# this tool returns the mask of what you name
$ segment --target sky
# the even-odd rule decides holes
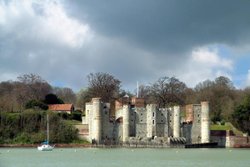
[[[250,85],[250,1],[244,0],[222,0],[218,1],[204,0],[105,0],[81,0],[76,1],[66,0],[0,0],[0,81],[15,80],[17,76],[32,73],[40,76],[54,86],[69,87],[77,91],[87,86],[87,75],[91,73],[102,72],[108,73],[122,81],[122,89],[130,91],[135,90],[137,82],[147,85],[156,82],[160,77],[173,76],[186,83],[188,87],[195,87],[198,83],[208,79],[213,80],[218,76],[227,76],[237,88],[243,89]]]

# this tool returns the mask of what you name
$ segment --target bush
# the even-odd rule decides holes
[[[61,120],[59,125],[53,128],[52,131],[51,135],[50,137],[52,142],[57,143],[71,143],[73,141],[78,139],[77,135],[78,133],[77,129],[76,129],[71,125],[67,124],[66,122]]]
[[[221,120],[220,124],[223,125],[225,125],[225,120]]]
[[[23,144],[27,143],[31,143],[29,134],[24,132],[25,133],[21,133],[15,138],[14,138],[13,142],[16,143]]]
[[[82,121],[82,112],[78,110],[74,111],[71,113],[71,119],[79,121]]]
[[[27,110],[22,113],[1,113],[0,139],[0,143],[20,143],[22,144],[27,143],[31,144],[36,143],[40,143],[46,139],[46,115],[49,114],[50,134],[51,142],[64,143],[70,143],[73,141],[78,139],[77,135],[77,131],[72,125],[66,124],[61,117],[54,113],[50,112],[42,111]]]
[[[48,105],[47,105],[41,101],[35,100],[30,100],[30,101],[26,103],[25,108],[28,109],[38,109],[47,110],[48,109]]]

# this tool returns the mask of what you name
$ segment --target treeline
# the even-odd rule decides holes
[[[12,143],[35,144],[40,143],[46,139],[46,123],[47,119],[46,118],[47,114],[49,115],[50,131],[50,143],[71,143],[74,141],[78,140],[77,136],[78,132],[74,127],[69,124],[57,114],[51,112],[30,110],[27,110],[21,113],[15,113],[1,112],[0,117],[1,122],[0,123],[0,144],[14,144]]]
[[[250,95],[250,88],[241,89],[237,89],[229,78],[221,76],[213,80],[207,80],[197,84],[194,88],[189,88],[186,84],[175,77],[162,77],[150,84],[139,85],[138,96],[145,99],[147,103],[154,103],[161,107],[165,107],[175,105],[180,105],[200,103],[202,101],[209,101],[210,105],[210,116],[213,123],[229,121],[244,131],[249,131],[250,127],[245,130],[241,124],[244,120],[249,121],[250,109],[248,109],[247,105],[250,101],[246,100]],[[32,74],[26,74],[18,77],[16,81],[8,81],[0,83],[0,111],[15,112],[22,112],[28,107],[24,107],[32,100],[44,101],[47,94],[55,94],[60,99],[66,103],[73,103],[76,107],[84,111],[85,103],[90,101],[94,97],[101,97],[104,102],[111,102],[118,98],[125,96],[126,94],[130,96],[135,96],[137,91],[133,92],[127,92],[122,89],[122,82],[115,77],[107,73],[100,73],[91,73],[86,77],[88,81],[88,86],[78,92],[74,92],[69,88],[65,88],[53,87],[39,76]],[[238,107],[243,105],[244,100],[244,107]],[[240,118],[236,117],[241,114]]]
[[[0,111],[13,112],[21,112],[25,110],[27,105],[27,104],[31,103],[40,102],[44,102],[46,96],[49,95],[56,95],[56,99],[58,96],[58,101],[62,100],[61,101],[60,103],[72,103],[74,104],[76,100],[76,94],[70,88],[66,88],[52,87],[47,81],[43,80],[40,76],[32,74],[24,74],[26,75],[19,76],[16,81],[5,81],[0,83]],[[51,99],[48,100],[53,100],[54,97],[47,97]]]

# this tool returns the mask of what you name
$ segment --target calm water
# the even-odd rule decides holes
[[[250,149],[128,149],[124,148],[114,149],[80,148],[78,149],[61,149],[59,148],[55,149],[51,152],[38,152],[35,148],[29,149],[12,149],[2,148],[0,151],[0,167],[169,167],[239,167],[250,167]]]

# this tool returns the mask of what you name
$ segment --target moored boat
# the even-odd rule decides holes
[[[47,113],[47,140],[44,142],[39,146],[36,148],[40,151],[52,151],[55,146],[56,145],[52,146],[50,145],[49,142],[49,117]]]

